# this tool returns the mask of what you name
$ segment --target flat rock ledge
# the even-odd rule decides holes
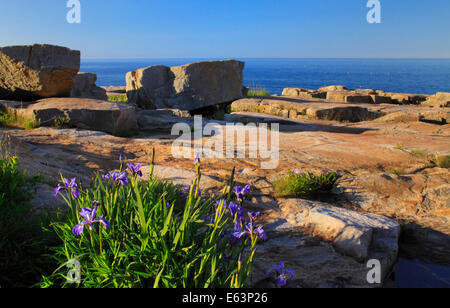
[[[381,265],[381,276],[383,281],[389,273],[397,259],[399,249],[398,242],[400,234],[400,226],[395,220],[382,216],[357,212],[337,207],[324,203],[299,199],[287,199],[279,203],[280,211],[265,217],[266,222],[265,229],[268,234],[268,240],[259,246],[255,259],[253,281],[256,286],[270,286],[265,273],[275,262],[284,261],[287,268],[295,270],[295,280],[290,286],[298,287],[380,287],[380,284],[371,284],[366,280],[370,269],[366,266],[368,261],[374,259],[379,261]]]
[[[134,107],[122,103],[110,102],[92,99],[72,98],[51,98],[41,100],[24,106],[20,102],[0,101],[0,108],[9,113],[14,113],[23,120],[34,121],[39,121],[40,125],[47,126],[55,126],[57,122],[62,123],[67,126],[106,132],[114,134],[125,134],[137,130],[137,125],[135,111]]]
[[[450,108],[434,108],[419,106],[384,104],[356,103],[347,103],[329,102],[324,100],[312,98],[307,99],[290,97],[270,97],[266,98],[252,98],[242,99],[235,101],[231,104],[231,108],[234,113],[241,112],[259,113],[272,115],[292,120],[298,120],[311,119],[346,122],[362,122],[366,121],[391,122],[418,122],[418,121],[444,125],[450,122]]]

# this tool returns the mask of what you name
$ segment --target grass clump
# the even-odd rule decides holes
[[[252,85],[249,89],[247,95],[247,97],[270,97],[271,95],[266,89],[260,86],[256,85]]]
[[[441,168],[450,168],[450,155],[441,155],[436,157],[435,160],[436,165],[440,167]]]
[[[276,196],[281,197],[316,197],[321,194],[326,193],[331,193],[339,177],[338,173],[332,172],[330,173],[325,173],[318,175],[310,173],[299,174],[291,173],[277,180],[273,184]]]
[[[401,167],[397,168],[393,168],[389,171],[393,174],[397,175],[401,175],[405,174],[405,169]]]
[[[0,126],[7,127],[17,127],[22,128],[28,130],[37,128],[41,126],[41,124],[39,120],[30,120],[25,118],[14,112],[4,112],[0,111]]]
[[[126,94],[121,94],[123,95],[114,95],[108,96],[108,100],[113,102],[117,102],[124,103],[128,104],[128,99]]]
[[[127,164],[128,169],[122,164],[119,172],[110,172],[103,176],[98,175],[89,190],[77,185],[75,178],[70,181],[65,179],[58,187],[60,195],[65,199],[70,209],[68,216],[54,224],[54,229],[60,240],[60,244],[54,247],[54,258],[60,266],[54,274],[43,278],[41,287],[69,287],[74,284],[79,287],[111,287],[115,288],[156,287],[175,288],[244,287],[249,277],[257,242],[261,238],[265,239],[265,234],[261,226],[256,226],[254,218],[259,213],[248,215],[250,219],[245,220],[241,205],[242,195],[248,192],[239,190],[239,200],[232,202],[233,174],[228,186],[219,198],[214,199],[203,197],[199,188],[200,178],[200,163],[197,159],[195,164],[197,175],[189,189],[183,192],[171,184],[160,181],[153,177],[152,164],[148,182],[141,179],[140,165]],[[67,280],[67,264],[73,264],[74,260],[78,263],[79,279]]]

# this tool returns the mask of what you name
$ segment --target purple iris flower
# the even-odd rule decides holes
[[[267,272],[266,276],[270,276],[273,271],[276,271],[277,275],[276,285],[279,287],[285,286],[287,284],[288,276],[289,274],[292,281],[294,277],[294,271],[289,269],[285,269],[284,264],[285,263],[281,262],[280,261],[278,265],[273,265],[271,269]]]
[[[142,177],[143,175],[141,170],[140,170],[142,166],[140,165],[142,164],[137,164],[135,165],[131,163],[128,163],[127,166],[128,166],[128,170],[134,175],[139,175],[137,176]]]
[[[253,232],[253,234],[257,236],[259,239],[266,240],[266,235],[264,230],[262,226],[255,228],[254,229],[252,223],[253,222],[250,222],[245,225],[245,229],[240,227],[236,221],[235,225],[235,229],[233,233],[233,236],[240,239],[241,238],[246,236],[251,235],[252,229],[253,228]]]
[[[230,201],[229,205],[228,203],[228,208],[232,217],[234,217],[236,213],[237,215],[237,220],[241,220],[243,216],[243,211],[242,207]]]
[[[93,208],[95,209],[87,208],[83,208],[80,212],[80,214],[85,220],[75,226],[72,230],[73,234],[76,236],[78,236],[82,234],[85,225],[88,225],[90,230],[92,230],[92,225],[95,223],[102,223],[108,230],[110,226],[110,225],[108,221],[105,218],[101,217],[98,219],[96,219],[97,207]]]
[[[245,195],[249,193],[251,189],[251,187],[250,185],[246,185],[245,187],[236,186],[233,190],[238,200],[242,202],[244,199]]]
[[[255,221],[256,218],[261,215],[261,212],[248,212],[248,218],[249,216],[251,221]]]
[[[105,179],[108,179],[112,181],[115,185],[121,184],[122,186],[126,186],[128,179],[126,176],[126,171],[122,171],[124,172],[110,172],[102,177]]]
[[[72,195],[77,200],[80,194],[76,183],[76,178],[73,178],[69,181],[68,179],[64,178],[62,184],[58,184],[54,191],[54,196],[56,197],[60,191],[61,190],[70,190],[70,191]]]

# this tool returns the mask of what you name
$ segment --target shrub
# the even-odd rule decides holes
[[[64,179],[55,191],[64,197],[70,209],[67,217],[54,225],[54,230],[62,243],[54,247],[54,256],[60,267],[54,274],[43,279],[42,287],[60,286],[67,287],[71,285],[62,269],[75,258],[79,263],[80,275],[79,287],[202,287],[244,287],[251,269],[257,239],[266,237],[262,227],[255,225],[255,217],[260,213],[249,213],[249,218],[245,220],[241,204],[248,189],[234,189],[239,201],[232,202],[233,174],[230,181],[229,190],[225,188],[218,199],[203,198],[199,189],[200,175],[200,161],[196,160],[197,177],[187,191],[181,191],[171,184],[157,180],[150,170],[149,181],[139,179],[142,175],[139,165],[128,164],[126,171],[122,165],[119,172],[110,172],[103,176],[98,175],[89,190],[79,186],[74,179],[70,180]]]
[[[277,180],[273,184],[276,196],[281,197],[314,197],[319,194],[331,192],[335,186],[336,183],[339,178],[338,174],[331,172],[333,173],[328,173],[317,175],[311,173],[297,174],[291,173]]]

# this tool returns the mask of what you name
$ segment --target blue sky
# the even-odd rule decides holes
[[[366,6],[367,0],[210,0],[80,0],[82,17],[81,24],[68,24],[65,17],[69,10],[66,6],[67,0],[0,0],[0,46],[40,43],[50,43],[81,50],[83,58],[254,58],[258,57],[287,58],[450,58],[450,0],[381,0],[382,24],[368,24],[365,18],[369,10]]]

